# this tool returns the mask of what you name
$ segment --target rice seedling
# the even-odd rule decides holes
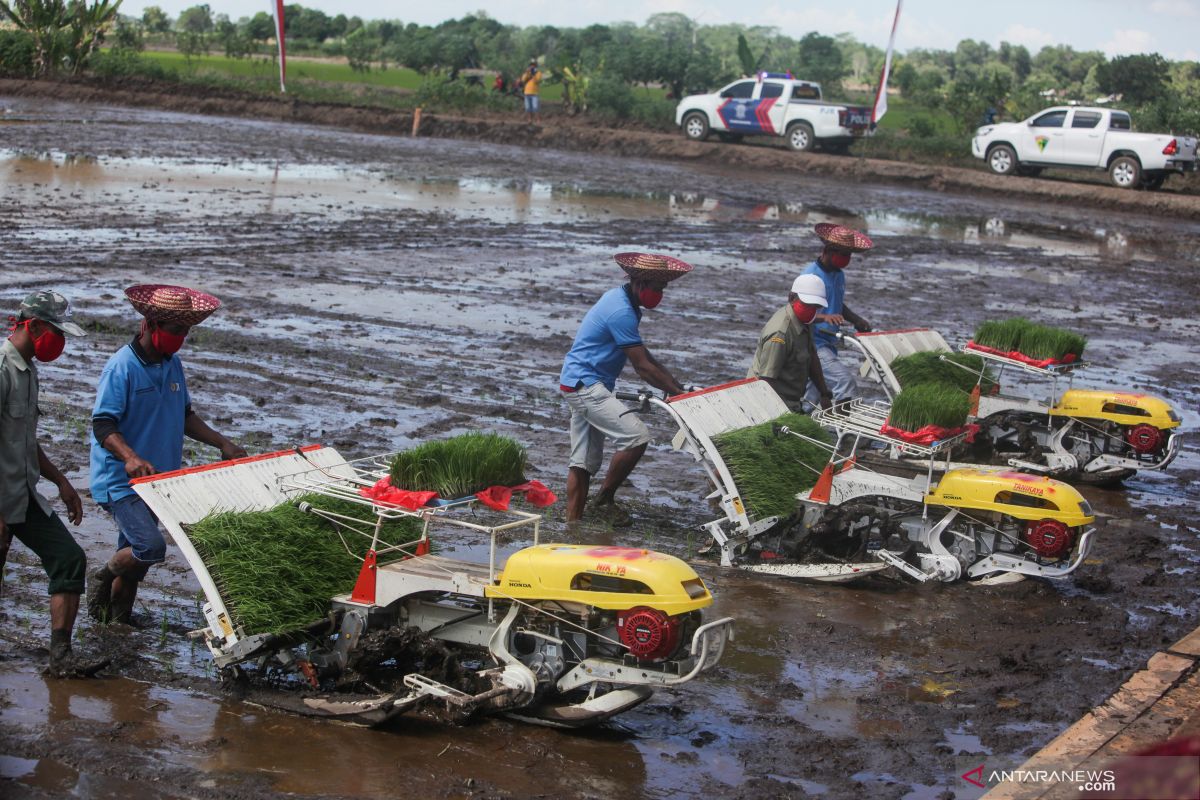
[[[1086,342],[1085,337],[1064,329],[1041,325],[1033,324],[1023,332],[1019,347],[1020,352],[1034,359],[1053,359],[1060,360],[1072,353],[1076,359],[1081,358]]]
[[[795,495],[813,486],[829,459],[830,450],[790,435],[777,435],[773,426],[783,426],[821,442],[831,443],[831,436],[807,415],[788,413],[771,422],[733,431],[714,437],[714,444],[732,474],[749,515],[757,519],[775,516],[786,518],[794,514],[796,506]]]
[[[1027,327],[1033,323],[1023,317],[1014,317],[1002,320],[991,320],[981,323],[977,328],[974,334],[973,340],[976,344],[1006,352],[1017,350],[1022,336]]]
[[[435,491],[443,499],[456,499],[473,495],[477,492],[495,485],[511,486],[525,482],[526,453],[523,447],[510,438],[494,434],[471,432],[444,440],[431,441],[397,454],[392,463],[390,471],[393,486],[412,491]]]
[[[907,388],[899,393],[892,404],[888,424],[905,431],[915,432],[928,425],[932,425],[944,428],[960,428],[966,424],[970,406],[970,398],[957,388],[945,384],[929,383]]]
[[[969,393],[978,382],[982,393],[991,393],[996,385],[995,376],[982,357],[968,353],[947,353],[923,351],[895,359],[889,366],[903,389],[926,383],[946,383]]]
[[[1070,353],[1077,358],[1082,356],[1086,338],[1068,330],[1039,324],[1023,318],[1016,317],[1004,320],[983,322],[977,329],[973,339],[975,343],[1005,352],[1016,351],[1035,359],[1062,359]]]
[[[377,518],[366,506],[317,495],[309,495],[264,511],[218,513],[187,527],[187,533],[220,590],[235,624],[247,634],[292,632],[301,629],[327,614],[331,597],[351,590],[370,540],[354,534],[343,534],[352,554],[347,551],[331,522],[317,515],[301,512],[294,502],[306,502],[316,508],[362,520],[364,530],[371,530]],[[392,545],[417,539],[421,531],[421,522],[413,517],[387,521],[380,536]]]

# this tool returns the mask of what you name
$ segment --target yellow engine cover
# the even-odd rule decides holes
[[[926,504],[968,509],[996,511],[1018,519],[1027,520],[1056,519],[1072,528],[1092,523],[1095,518],[1088,503],[1075,488],[1063,482],[1046,477],[1016,472],[1006,468],[962,468],[948,471],[938,484],[924,499]]]
[[[1059,402],[1049,411],[1049,415],[1109,420],[1122,425],[1149,424],[1160,429],[1179,427],[1181,419],[1168,402],[1160,398],[1147,394],[1098,390],[1071,389],[1065,392]]]
[[[526,601],[554,600],[575,602],[607,610],[623,610],[638,606],[652,607],[672,616],[704,608],[713,603],[710,592],[692,568],[676,557],[644,549],[608,546],[555,544],[545,544],[522,549],[509,558],[496,586],[488,587],[487,596],[501,598],[515,598]]]

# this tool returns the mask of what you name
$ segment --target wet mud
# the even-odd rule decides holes
[[[1200,223],[1130,207],[1107,210],[866,181],[477,142],[387,137],[322,127],[0,96],[20,125],[0,125],[0,305],[11,309],[33,288],[54,287],[71,297],[90,334],[42,371],[43,446],[81,488],[86,484],[88,419],[99,369],[138,325],[120,290],[135,282],[183,282],[215,293],[226,305],[190,338],[183,355],[195,409],[255,453],[322,441],[350,457],[390,451],[433,437],[477,428],[510,435],[528,446],[534,477],[562,493],[569,444],[556,374],[581,317],[602,292],[622,280],[610,253],[637,248],[669,251],[696,264],[641,326],[647,345],[685,384],[710,385],[744,376],[760,326],[784,300],[792,278],[817,252],[812,223],[837,220],[866,230],[877,246],[849,269],[848,302],[878,329],[929,326],[960,342],[986,317],[1021,313],[1075,328],[1089,337],[1089,368],[1076,385],[1121,387],[1163,395],[1196,429]],[[649,416],[655,442],[623,493],[636,518],[629,532],[590,525],[574,537],[551,508],[543,537],[650,546],[694,560],[717,597],[715,613],[737,617],[737,639],[714,674],[653,698],[597,731],[565,733],[494,719],[458,728],[415,714],[373,731],[300,718],[247,702],[223,689],[206,651],[185,635],[202,624],[195,582],[175,548],[145,582],[138,610],[147,627],[102,629],[81,620],[77,647],[114,656],[113,678],[89,682],[48,680],[40,674],[48,632],[44,575],[26,549],[13,548],[0,602],[0,781],[5,797],[136,793],[152,797],[655,797],[948,797],[980,759],[1012,768],[1121,684],[1148,656],[1196,626],[1200,460],[1190,443],[1167,473],[1140,473],[1119,490],[1082,489],[1101,516],[1094,553],[1071,579],[1000,586],[921,585],[886,579],[855,586],[811,586],[721,569],[696,557],[700,524],[710,519],[703,473],[671,447],[668,421]],[[76,531],[93,564],[105,559],[115,538],[110,520],[85,496],[86,519]],[[441,543],[446,554],[479,550],[470,536]],[[190,463],[210,461],[217,453],[189,442]]]

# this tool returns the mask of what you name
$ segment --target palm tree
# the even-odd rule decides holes
[[[0,0],[0,17],[6,17],[21,30],[29,34],[34,46],[34,77],[45,77],[65,64],[73,74],[77,74],[100,44],[104,30],[114,22],[121,0],[98,0],[90,4],[82,0]]]

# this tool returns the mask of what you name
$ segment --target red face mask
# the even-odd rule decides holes
[[[848,266],[851,260],[851,255],[846,253],[841,253],[833,252],[829,254],[828,260],[831,266],[837,269],[843,269]]]
[[[161,354],[165,356],[174,354],[181,348],[186,338],[186,334],[173,334],[161,329],[155,329],[151,335],[151,341],[155,349]]]
[[[818,311],[818,307],[807,305],[801,301],[797,300],[792,302],[792,308],[795,315],[801,324],[808,324],[812,322]]]
[[[643,307],[649,309],[653,309],[659,305],[663,297],[663,291],[658,289],[642,288],[638,294],[639,304]]]
[[[33,340],[34,348],[34,355],[37,360],[44,362],[50,362],[58,358],[65,348],[65,335],[51,327]],[[25,322],[28,331],[30,321]]]

